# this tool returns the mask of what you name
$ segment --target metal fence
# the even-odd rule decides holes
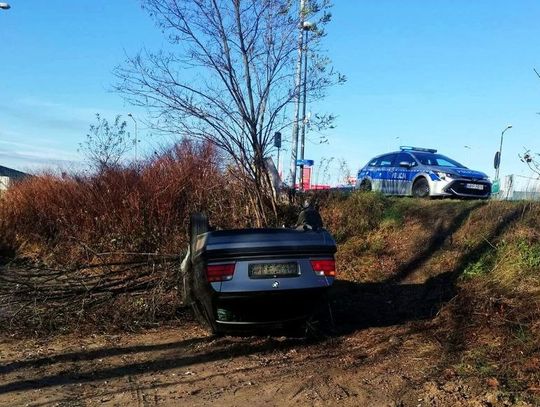
[[[516,174],[506,175],[501,186],[501,189],[497,197],[504,200],[540,200],[540,177],[530,177]]]

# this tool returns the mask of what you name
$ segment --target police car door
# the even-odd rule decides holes
[[[396,154],[389,154],[383,156],[378,159],[378,170],[381,184],[380,191],[386,194],[392,194],[392,182],[393,162]]]
[[[398,195],[408,195],[410,190],[413,177],[412,170],[410,169],[414,166],[415,161],[410,154],[403,152],[396,155],[393,165],[392,180],[393,178],[393,194]]]

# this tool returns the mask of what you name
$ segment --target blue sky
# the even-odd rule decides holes
[[[339,116],[336,128],[328,132],[330,145],[307,144],[306,157],[320,162],[322,158],[345,159],[354,172],[372,156],[393,150],[401,144],[433,147],[470,167],[493,174],[492,159],[498,147],[500,132],[509,123],[515,126],[506,133],[503,154],[502,173],[530,174],[517,156],[526,146],[540,152],[540,81],[532,69],[540,70],[539,25],[540,5],[537,1],[457,0],[336,0],[325,46],[336,68],[348,76],[347,84],[331,90],[327,99],[309,110],[331,112]],[[137,1],[118,0],[70,1],[10,0],[11,10],[0,12],[0,164],[24,170],[48,166],[68,168],[81,160],[77,148],[97,112],[109,118],[130,112],[142,119],[145,113],[126,105],[119,95],[111,92],[112,69],[123,60],[125,53],[132,54],[141,48],[158,49],[164,45],[163,37]],[[146,149],[165,140],[155,137],[147,137]],[[332,164],[330,182],[337,182],[337,164]],[[143,128],[139,131],[143,137],[148,132]],[[284,166],[288,168],[288,150]]]

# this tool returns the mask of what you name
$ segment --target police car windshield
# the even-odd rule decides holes
[[[467,168],[459,163],[443,155],[425,152],[414,152],[414,155],[417,159],[422,165],[431,166],[447,167],[456,168]]]

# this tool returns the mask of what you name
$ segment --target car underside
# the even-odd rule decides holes
[[[198,319],[213,333],[256,327],[282,327],[307,321],[323,305],[327,289],[332,286],[335,276],[335,241],[325,229],[304,231],[283,228],[279,229],[246,229],[200,232],[193,238],[189,258],[189,267],[184,267],[185,284],[188,298]]]

